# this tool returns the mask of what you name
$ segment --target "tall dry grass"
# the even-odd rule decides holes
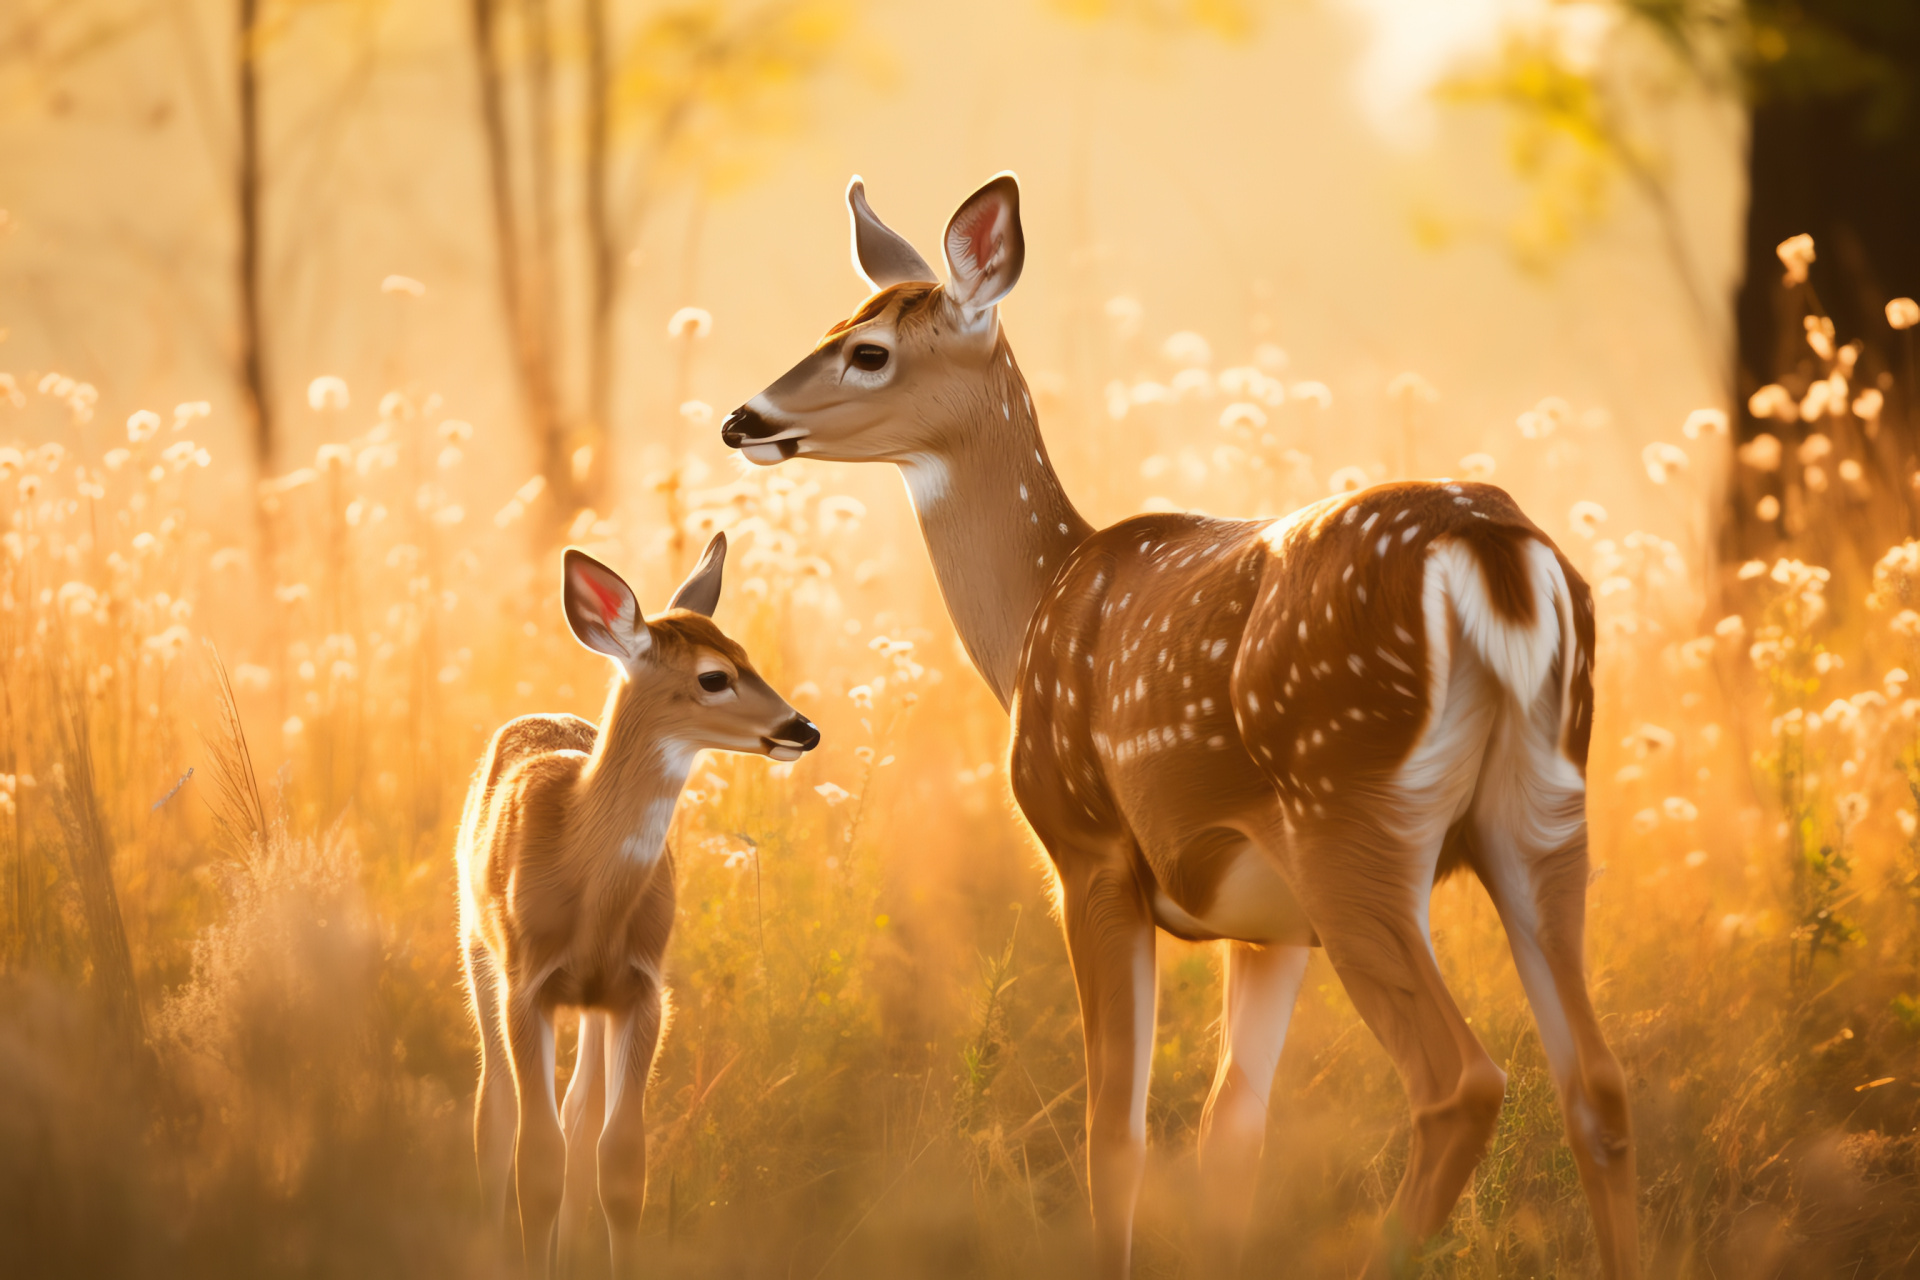
[[[527,549],[537,482],[508,497],[465,475],[468,450],[494,449],[436,398],[394,391],[362,418],[342,384],[316,382],[312,401],[342,425],[311,463],[262,486],[272,555],[232,540],[239,468],[200,446],[201,405],[107,421],[89,387],[53,375],[10,398],[21,443],[0,449],[0,797],[0,1253],[30,1275],[491,1274],[466,1135],[476,1056],[457,980],[450,845],[460,789],[491,728],[530,709],[593,711],[602,677],[559,626],[553,548]],[[1656,1276],[1909,1275],[1920,1243],[1920,830],[1919,545],[1903,541],[1913,460],[1892,382],[1864,404],[1863,369],[1814,324],[1805,386],[1765,393],[1777,444],[1743,447],[1732,484],[1778,523],[1779,554],[1710,583],[1703,547],[1610,528],[1592,462],[1617,448],[1603,414],[1552,400],[1529,408],[1465,459],[1435,458],[1421,421],[1432,390],[1411,377],[1389,388],[1386,457],[1363,458],[1325,416],[1329,392],[1264,346],[1229,364],[1195,333],[1145,343],[1136,308],[1115,300],[1108,386],[1088,395],[1038,376],[1043,421],[1096,512],[1172,506],[1270,514],[1404,467],[1510,482],[1596,585],[1601,612],[1590,963],[1598,999],[1634,1087],[1647,1253]],[[574,516],[568,535],[663,587],[711,527],[736,541],[723,617],[827,738],[798,765],[714,755],[696,768],[673,832],[682,914],[669,958],[674,1010],[649,1101],[652,1167],[646,1222],[663,1275],[1052,1275],[1082,1257],[1086,1208],[1078,1010],[1035,857],[1012,814],[1000,770],[1005,722],[900,564],[918,552],[898,511],[868,511],[831,466],[716,470],[707,434],[620,512]],[[1322,960],[1314,960],[1277,1081],[1250,1273],[1346,1275],[1401,1171],[1408,1125],[1399,1085]],[[1541,1055],[1492,910],[1476,885],[1451,881],[1437,893],[1434,943],[1463,1008],[1511,1078],[1499,1133],[1428,1266],[1443,1277],[1592,1275],[1591,1233]],[[1194,1136],[1215,1058],[1216,950],[1165,941],[1139,1274],[1188,1275]],[[1713,504],[1727,418],[1706,411],[1641,458],[1651,491],[1696,514]]]

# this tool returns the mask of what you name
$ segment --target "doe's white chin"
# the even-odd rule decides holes
[[[768,754],[771,759],[780,762],[790,762],[798,760],[803,753],[800,748],[786,745],[776,745],[769,749]]]
[[[749,444],[740,447],[740,452],[745,455],[750,462],[760,466],[773,466],[784,460],[783,455],[777,444]]]

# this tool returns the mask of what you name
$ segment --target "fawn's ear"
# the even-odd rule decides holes
[[[632,590],[616,572],[577,548],[567,548],[564,554],[563,606],[568,623],[576,639],[584,646],[629,666],[650,650],[652,640]]]
[[[937,283],[937,275],[908,241],[883,223],[873,211],[866,198],[863,180],[857,175],[851,179],[846,193],[851,219],[852,259],[856,271],[876,292],[894,284],[906,282]]]
[[[728,546],[724,532],[718,532],[710,541],[700,562],[677,590],[668,607],[674,609],[685,609],[711,618],[718,602],[722,585],[722,574]]]
[[[1012,172],[1001,172],[962,203],[948,224],[943,241],[949,276],[948,295],[969,315],[982,314],[1006,297],[1020,277],[1024,261],[1024,241],[1019,212],[1019,187]]]

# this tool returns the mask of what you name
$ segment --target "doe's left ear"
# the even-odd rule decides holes
[[[699,563],[676,592],[668,608],[685,609],[711,618],[718,603],[722,585],[722,574],[728,546],[724,532],[718,532],[710,541]]]
[[[979,313],[997,304],[1010,292],[1020,278],[1024,262],[1024,239],[1019,213],[1019,187],[1015,175],[1010,170],[997,175],[962,203],[948,224],[943,241],[949,276],[948,294],[965,310]]]

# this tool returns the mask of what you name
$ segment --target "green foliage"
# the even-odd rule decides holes
[[[1174,33],[1194,31],[1210,34],[1225,40],[1244,40],[1252,34],[1257,25],[1262,0],[1046,0],[1048,6],[1068,17],[1081,22],[1121,21],[1137,25],[1147,30]]]
[[[736,187],[756,170],[766,141],[790,136],[803,118],[803,93],[823,69],[845,54],[853,7],[844,0],[770,0],[764,3],[740,3],[727,0],[678,0],[646,9],[619,51],[613,79],[614,123],[657,162],[695,174],[712,191]]]
[[[1913,88],[1920,71],[1920,10],[1902,0],[1603,0],[1598,6],[1563,0],[1513,26],[1489,66],[1466,69],[1442,83],[1437,92],[1443,102],[1497,107],[1509,119],[1509,160],[1526,190],[1525,205],[1509,226],[1510,242],[1523,266],[1545,268],[1605,212],[1607,193],[1620,179],[1639,192],[1663,220],[1671,217],[1657,123],[1666,105],[1687,92],[1737,96],[1750,103],[1849,102],[1862,135],[1882,139],[1920,129]],[[1697,291],[1690,262],[1678,260],[1687,287]],[[1596,12],[1607,20],[1599,37],[1592,34]]]

